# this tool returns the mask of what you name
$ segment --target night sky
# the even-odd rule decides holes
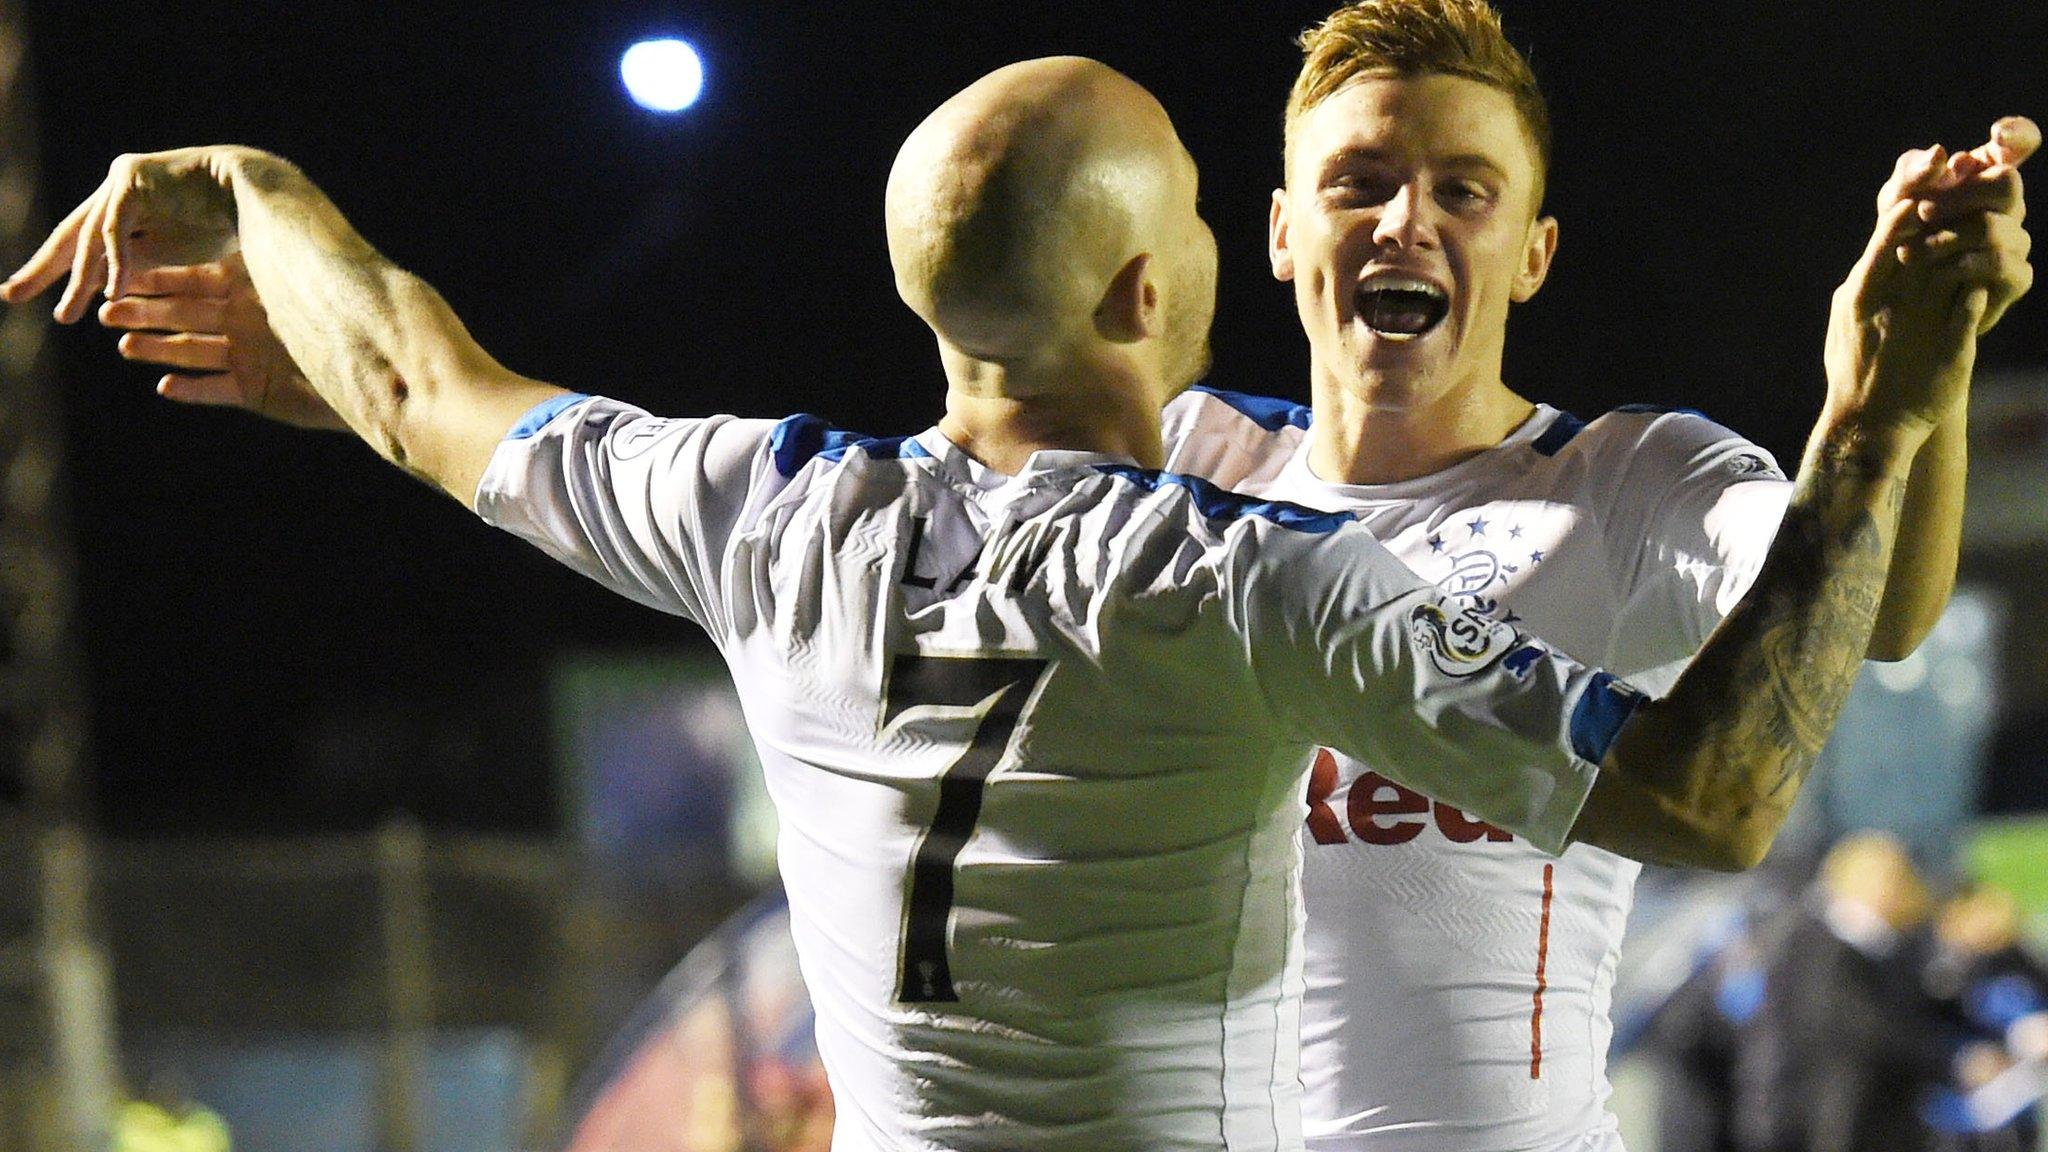
[[[913,432],[934,418],[943,382],[927,331],[894,298],[881,225],[882,186],[897,142],[938,102],[995,65],[1047,53],[1092,54],[1126,71],[1160,96],[1204,171],[1204,207],[1223,254],[1213,385],[1306,398],[1306,349],[1264,256],[1267,196],[1279,173],[1280,113],[1298,58],[1291,37],[1327,4],[954,3],[146,4],[31,0],[47,216],[52,220],[94,188],[114,154],[217,141],[256,144],[297,160],[381,250],[439,287],[485,346],[517,371],[675,414],[816,412],[869,433]],[[57,340],[91,709],[95,805],[111,832],[190,833],[360,828],[401,809],[440,827],[541,830],[553,820],[545,681],[563,653],[656,652],[702,643],[690,626],[609,597],[382,463],[352,439],[275,429],[238,414],[177,408],[152,395],[153,372],[122,363],[90,324]],[[2032,0],[1980,4],[1504,2],[1511,36],[1532,55],[1558,130],[1549,209],[1562,219],[1562,248],[1549,285],[1512,323],[1507,378],[1521,392],[1589,416],[1628,401],[1696,406],[1789,458],[1818,408],[1827,295],[1862,248],[1877,190],[1898,151],[1938,141],[1974,146],[1997,115],[2022,111],[2048,123],[2048,5]],[[672,121],[632,107],[616,79],[622,48],[658,32],[694,39],[712,73],[704,102]],[[2048,367],[2048,300],[2036,293],[1983,346],[1983,368]]]

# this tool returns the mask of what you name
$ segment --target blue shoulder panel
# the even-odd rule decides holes
[[[1575,707],[1570,722],[1570,738],[1574,751],[1582,760],[1599,765],[1623,726],[1647,697],[1605,672],[1595,674]]]
[[[1531,445],[1534,450],[1543,456],[1553,456],[1581,432],[1586,426],[1585,421],[1568,412],[1560,411],[1558,415]]]
[[[833,463],[842,460],[850,449],[858,448],[871,459],[907,459],[930,458],[932,454],[913,436],[902,436],[883,438],[857,437],[850,442],[834,448],[827,448],[819,457]]]
[[[1289,426],[1307,430],[1311,421],[1311,408],[1282,399],[1228,391],[1201,386],[1190,389],[1218,399],[1266,430],[1275,431]]]
[[[1148,491],[1155,492],[1166,486],[1180,486],[1189,492],[1196,507],[1205,517],[1214,520],[1233,520],[1249,516],[1263,518],[1287,528],[1313,534],[1327,533],[1355,520],[1355,515],[1348,512],[1325,512],[1286,502],[1261,500],[1230,491],[1198,477],[1125,465],[1101,464],[1095,466],[1098,471],[1127,480]]]
[[[1688,415],[1711,420],[1706,414],[1696,409],[1683,407],[1672,407],[1649,404],[1628,404],[1616,407],[1612,411],[1619,413],[1676,414]]]
[[[822,418],[808,414],[797,414],[778,423],[769,439],[777,472],[787,480],[814,458],[822,458],[830,462],[842,461],[848,451],[859,447],[870,459],[908,459],[929,457],[930,453],[912,437],[875,438],[830,427]]]
[[[529,439],[536,435],[564,409],[589,398],[589,394],[569,393],[554,397],[531,408],[510,430],[505,437],[506,441]]]

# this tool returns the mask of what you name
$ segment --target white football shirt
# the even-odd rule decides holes
[[[1380,761],[1321,751],[1314,760],[1305,830],[1306,972],[1302,1066],[1309,1147],[1380,1152],[1495,1152],[1596,1147],[1613,1126],[1605,1068],[1612,983],[1639,864],[1594,847],[1574,844],[1560,857],[1394,775]],[[1579,660],[1602,665],[1648,691],[1661,693],[1755,578],[1791,488],[1767,452],[1694,413],[1620,409],[1588,424],[1546,405],[1499,445],[1431,476],[1376,486],[1321,482],[1307,467],[1309,409],[1282,401],[1198,388],[1167,408],[1168,466],[1252,495],[1352,514],[1415,572],[1464,605],[1537,636]]]
[[[934,431],[896,439],[857,438],[816,420],[660,419],[610,400],[564,396],[530,413],[499,448],[478,490],[478,512],[616,591],[702,625],[730,664],[780,820],[779,859],[838,1115],[835,1149],[1266,1149],[1299,1147],[1297,887],[1303,770],[1315,744],[1344,747],[1554,850],[1560,846],[1636,693],[1430,590],[1345,516],[1240,499],[1204,483],[1085,453],[1039,452],[1015,478],[986,470]]]

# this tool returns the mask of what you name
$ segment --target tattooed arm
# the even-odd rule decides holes
[[[1856,678],[1884,590],[1914,445],[1909,436],[1870,436],[1847,422],[1817,431],[1763,571],[1745,599],[1725,619],[1667,697],[1642,704],[1610,749],[1600,777],[1573,831],[1573,837],[1646,862],[1726,869],[1745,869],[1761,859],[1785,818]]]
[[[1767,852],[1853,685],[1881,606],[1915,458],[1938,425],[1964,402],[1980,330],[1999,274],[1996,261],[1978,258],[1997,246],[1990,238],[1964,256],[1947,240],[1934,240],[1909,199],[1887,210],[1856,268],[1834,298],[1828,347],[1829,397],[1804,458],[1791,503],[1761,573],[1742,603],[1724,620],[1666,698],[1642,704],[1611,747],[1572,837],[1642,860],[1728,869],[1750,867]]]
[[[10,303],[27,298],[72,273],[56,314],[66,323],[80,318],[95,290],[123,299],[156,268],[208,259],[239,247],[274,332],[320,401],[380,454],[468,504],[497,443],[523,413],[562,390],[509,372],[480,347],[436,290],[379,254],[299,170],[278,157],[245,147],[210,147],[120,158],[99,190],[66,219],[33,258],[0,289]]]

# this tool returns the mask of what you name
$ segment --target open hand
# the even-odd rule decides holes
[[[238,252],[218,261],[195,265],[158,266],[134,274],[127,285],[129,292],[103,303],[98,314],[103,326],[125,331],[117,346],[122,357],[171,368],[158,382],[158,394],[183,403],[236,407],[298,427],[344,430],[347,425],[317,393],[272,330],[266,313]]]

